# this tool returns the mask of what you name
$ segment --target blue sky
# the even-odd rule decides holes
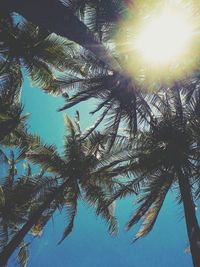
[[[125,225],[134,209],[135,197],[117,202],[116,212],[119,220],[120,232],[117,237],[112,237],[108,234],[106,226],[104,222],[101,218],[97,218],[93,210],[81,202],[79,206],[78,214],[72,234],[60,245],[57,244],[67,223],[64,209],[62,213],[56,212],[54,219],[48,223],[41,237],[33,239],[30,246],[30,257],[28,262],[28,266],[33,267],[100,267],[177,267],[192,267],[191,255],[184,252],[188,244],[185,223],[183,217],[182,206],[175,202],[172,193],[167,198],[153,230],[149,235],[133,244],[131,242],[138,227],[135,227],[132,231],[124,232]],[[29,82],[25,79],[22,100],[25,106],[24,111],[30,113],[29,125],[32,132],[39,134],[46,143],[54,143],[62,153],[62,142],[64,134],[66,134],[63,123],[63,114],[56,112],[57,107],[62,106],[63,100],[58,97],[53,97],[45,94],[40,90],[36,88],[30,88]],[[87,102],[66,112],[72,118],[76,109],[79,109],[81,116],[81,124],[84,130],[92,121],[88,114],[94,104],[93,102]],[[15,266],[15,260],[12,258],[9,263],[9,267]]]

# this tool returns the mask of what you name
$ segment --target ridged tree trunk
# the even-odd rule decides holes
[[[52,193],[50,193],[46,200],[44,202],[35,212],[31,215],[29,219],[17,233],[11,240],[4,248],[2,252],[0,254],[0,266],[2,267],[6,266],[7,263],[10,257],[19,245],[23,240],[26,235],[31,229],[38,221],[40,218],[42,214],[50,205],[53,200],[66,188],[68,181],[67,181],[64,183]]]
[[[107,52],[105,48],[97,39],[84,23],[79,20],[72,12],[70,9],[65,6],[58,0],[0,0],[0,9],[6,11],[12,12],[16,12],[21,15],[28,20],[51,33],[53,32],[59,35],[67,38],[75,42],[83,47],[88,50],[92,52],[101,60],[105,63],[109,65],[113,70],[119,70],[119,66],[114,58]]]
[[[197,219],[196,215],[195,206],[192,195],[190,182],[189,181],[187,177],[183,174],[181,170],[177,171],[178,176],[179,186],[183,203],[184,208],[185,218],[188,236],[190,245],[190,249],[192,256],[193,263],[194,267],[200,267],[200,230]]]

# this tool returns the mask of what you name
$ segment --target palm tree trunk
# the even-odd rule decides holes
[[[28,20],[51,33],[53,32],[57,34],[67,38],[75,42],[83,47],[88,50],[92,52],[103,62],[109,66],[114,70],[119,70],[119,66],[116,60],[107,52],[105,48],[97,39],[84,23],[79,20],[72,12],[70,9],[65,6],[58,0],[0,0],[0,8],[8,12],[16,12],[21,15]]]
[[[181,170],[180,170],[176,173],[178,174],[178,178],[180,190],[184,208],[185,218],[188,236],[189,240],[193,263],[194,267],[200,267],[200,230],[197,219],[196,215],[195,206],[192,195],[190,182],[189,181],[187,177],[183,174]]]
[[[29,219],[18,232],[4,248],[2,252],[0,254],[0,265],[1,267],[6,266],[8,260],[12,254],[23,240],[26,235],[37,222],[40,218],[42,214],[50,205],[53,200],[66,188],[68,181],[68,180],[65,182],[58,188],[52,193],[50,193],[50,194],[41,206],[31,215]]]

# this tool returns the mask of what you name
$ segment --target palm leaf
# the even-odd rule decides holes
[[[17,261],[20,267],[25,267],[27,266],[27,262],[29,257],[28,244],[24,243],[22,243],[21,245],[20,243],[19,250],[17,257]]]

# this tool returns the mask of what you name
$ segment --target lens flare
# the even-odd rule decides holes
[[[177,60],[185,53],[189,46],[193,36],[194,32],[194,28],[186,14],[179,13],[169,9],[161,12],[161,14],[148,20],[146,25],[141,28],[141,31],[134,41],[134,45],[136,50],[141,54],[142,58],[149,63],[156,64],[163,64],[171,62]]]
[[[200,47],[200,2],[193,0],[165,0],[161,1],[153,0],[135,0],[133,5],[128,11],[126,17],[124,17],[119,26],[119,30],[115,37],[115,42],[124,70],[135,79],[143,82],[144,80],[150,82],[159,80],[166,80],[168,81],[181,78],[182,76],[189,75],[192,71],[196,70],[199,65],[200,59],[199,55]]]

